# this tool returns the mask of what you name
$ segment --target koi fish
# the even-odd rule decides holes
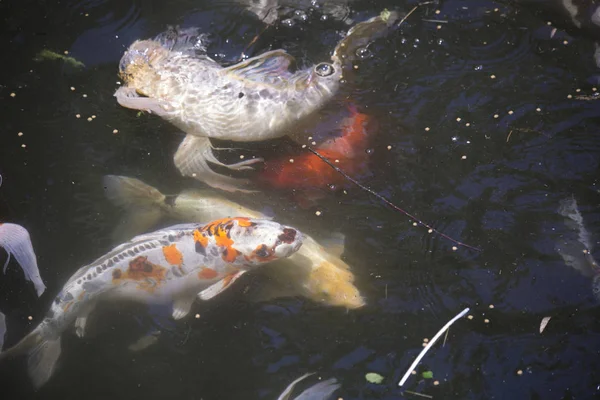
[[[590,233],[585,227],[583,218],[577,206],[574,196],[561,201],[558,213],[564,217],[565,225],[578,234],[576,240],[568,239],[563,239],[559,245],[557,245],[557,250],[567,265],[575,269],[584,276],[592,277],[592,287],[595,298],[600,300],[600,267],[597,261],[593,258],[592,253],[594,246]]]
[[[335,391],[341,387],[337,382],[335,378],[333,378],[320,382],[310,387],[304,391],[298,396],[292,400],[328,400]],[[277,400],[289,400],[295,385],[309,376],[314,374],[309,373],[302,376],[291,383],[278,398]]]
[[[0,223],[0,247],[4,248],[8,255],[3,271],[5,274],[12,254],[21,267],[25,275],[26,280],[31,281],[35,287],[38,297],[42,295],[46,288],[43,282],[38,269],[37,260],[31,241],[30,235],[26,229],[19,225],[8,223]]]
[[[217,220],[205,225],[193,224],[182,224],[135,237],[130,241],[115,248],[90,264],[81,268],[69,279],[53,302],[45,318],[35,329],[13,347],[0,353],[0,361],[24,353],[28,353],[28,371],[34,385],[39,388],[51,377],[61,350],[60,338],[63,332],[74,323],[78,337],[83,337],[88,316],[99,302],[111,300],[131,300],[147,304],[172,304],[172,317],[177,320],[188,314],[195,299],[208,300],[225,290],[244,273],[271,261],[290,256],[302,246],[302,234],[294,228],[281,225],[273,221],[238,217]]]
[[[241,142],[260,141],[292,135],[299,125],[310,122],[312,116],[334,97],[341,84],[343,68],[356,58],[355,51],[388,31],[398,17],[396,12],[385,11],[378,16],[355,25],[337,45],[329,62],[324,62],[292,72],[296,59],[283,50],[273,50],[225,68],[197,49],[201,36],[195,29],[181,30],[174,29],[153,39],[134,42],[124,54],[119,65],[119,74],[124,83],[114,94],[122,107],[151,112],[172,123],[187,134],[174,156],[174,163],[183,176],[193,177],[213,187],[229,191],[247,191],[248,180],[219,174],[211,169],[209,163],[237,171],[252,169],[251,165],[263,160],[258,158],[231,164],[221,163],[212,152],[211,138]]]
[[[321,197],[323,192],[329,188],[343,186],[346,182],[344,177],[311,152],[304,151],[298,155],[288,156],[266,161],[263,169],[256,178],[260,186],[282,189],[295,189],[301,193],[303,199]],[[352,177],[366,172],[368,156],[366,151],[370,133],[373,132],[373,122],[368,115],[360,113],[353,107],[349,107],[350,116],[341,123],[341,135],[335,138],[331,138],[316,147],[316,151]]]
[[[302,246],[298,252],[285,260],[279,260],[257,271],[259,275],[268,277],[269,286],[259,288],[246,294],[248,301],[265,301],[285,297],[302,296],[325,305],[340,306],[355,309],[365,305],[364,299],[354,284],[354,276],[349,267],[340,257],[344,249],[343,236],[339,235],[330,241],[321,244],[305,233]],[[104,177],[104,185],[107,198],[113,203],[129,213],[126,219],[129,233],[134,234],[152,227],[162,218],[191,221],[206,220],[207,215],[213,218],[222,218],[232,215],[238,215],[256,218],[265,218],[262,213],[225,199],[208,191],[185,191],[178,195],[166,196],[156,189],[137,179],[119,176],[109,175]],[[117,234],[122,234],[125,230],[118,230]]]

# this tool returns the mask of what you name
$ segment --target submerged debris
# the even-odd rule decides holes
[[[76,68],[85,68],[85,64],[79,61],[72,57],[61,54],[55,52],[50,50],[44,49],[35,56],[34,60],[38,62],[49,60],[62,60],[67,64],[72,66]]]

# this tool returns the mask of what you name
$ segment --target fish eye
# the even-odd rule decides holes
[[[321,63],[316,66],[315,67],[315,71],[319,76],[324,77],[332,75],[334,73],[334,69],[332,65],[327,63]]]

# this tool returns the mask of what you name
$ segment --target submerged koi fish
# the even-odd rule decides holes
[[[584,276],[592,278],[592,287],[595,298],[600,301],[600,266],[597,261],[593,258],[592,253],[594,245],[591,235],[585,227],[583,218],[577,206],[574,196],[561,201],[558,213],[564,217],[565,225],[573,231],[577,233],[577,239],[563,239],[561,243],[557,244],[557,250],[567,265],[575,269]]]
[[[24,272],[26,279],[32,282],[36,290],[38,297],[42,295],[46,288],[39,273],[36,256],[32,245],[29,233],[26,229],[19,225],[8,223],[0,223],[0,247],[4,248],[8,255],[3,271],[5,274],[12,254]]]
[[[196,297],[205,300],[212,298],[226,289],[245,272],[268,262],[288,257],[302,246],[302,234],[295,229],[272,221],[239,217],[217,220],[206,225],[190,224],[179,225],[135,237],[129,242],[119,246],[90,264],[79,269],[67,282],[54,301],[46,317],[36,328],[12,348],[0,353],[0,360],[27,353],[29,374],[36,388],[42,386],[52,374],[61,351],[60,339],[63,332],[75,322],[77,335],[83,337],[88,316],[99,302],[110,300],[131,300],[148,304],[173,304],[172,317],[179,320],[188,314]]]
[[[297,396],[292,399],[294,400],[329,400],[334,392],[341,387],[341,386],[334,377],[325,381],[320,382],[310,387]],[[278,398],[277,400],[289,400],[295,385],[312,374],[310,373],[302,376],[291,383]]]
[[[353,283],[355,278],[348,265],[340,258],[343,251],[343,237],[322,245],[304,233],[303,244],[299,251],[287,259],[277,261],[261,269],[258,274],[268,277],[271,284],[267,287],[261,287],[247,294],[248,299],[255,301],[263,301],[284,297],[302,296],[324,304],[355,309],[364,306],[365,302],[359,291]],[[264,214],[225,199],[209,191],[186,191],[176,196],[166,196],[153,187],[133,178],[111,175],[103,177],[108,199],[114,204],[129,212],[129,216],[126,220],[127,230],[119,229],[115,232],[121,234],[125,233],[134,234],[152,228],[162,217],[190,221],[205,220],[209,218],[222,218],[234,215],[248,216],[254,218],[264,218]]]
[[[313,153],[305,151],[298,155],[288,156],[266,161],[264,168],[256,179],[261,186],[283,189],[292,189],[299,190],[303,198],[307,198],[307,189],[316,193],[310,193],[312,199],[331,187],[339,187],[346,183],[345,178]],[[316,151],[351,176],[366,172],[367,168],[366,163],[368,159],[367,146],[369,135],[373,132],[371,119],[368,115],[360,113],[353,107],[349,107],[350,116],[341,123],[341,133],[339,137],[329,139],[316,147]]]
[[[306,122],[338,92],[343,70],[355,57],[356,50],[388,31],[398,17],[396,12],[385,11],[378,16],[355,25],[334,49],[330,62],[325,62],[292,72],[296,60],[283,50],[273,50],[228,67],[223,67],[197,49],[202,39],[196,30],[172,30],[153,39],[134,42],[124,54],[119,65],[121,77],[125,84],[116,91],[115,96],[120,105],[128,108],[153,112],[183,130],[187,135],[174,156],[175,164],[183,176],[191,176],[213,187],[229,191],[244,190],[247,180],[232,178],[213,171],[207,162],[234,170],[251,169],[250,165],[262,160],[248,160],[232,164],[224,164],[213,155],[210,138],[241,142],[260,141],[293,135],[300,124]]]

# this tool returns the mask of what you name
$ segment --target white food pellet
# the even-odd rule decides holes
[[[510,115],[512,115],[514,112],[511,110],[509,110],[508,113]]]
[[[491,79],[495,79],[496,77],[496,76],[492,74],[490,77]]]
[[[457,251],[457,247],[455,246],[453,246],[452,249],[452,251]]]
[[[391,144],[390,146],[389,144],[387,147],[388,150],[391,150],[392,148]]]
[[[21,137],[19,136],[23,136],[23,132],[18,132],[18,136]]]
[[[290,164],[291,163],[294,163],[294,159],[289,159]]]
[[[34,319],[33,318],[32,316],[28,316],[28,320],[30,321]]]
[[[468,157],[465,155],[464,155],[460,158],[463,160],[464,160]]]
[[[116,130],[115,128],[112,133],[115,134],[119,133],[118,132],[117,128]]]
[[[75,87],[70,87],[71,92],[72,91],[75,91]]]
[[[14,92],[9,95],[14,98],[16,95]]]
[[[246,157],[244,155],[240,155],[239,157],[240,159],[244,159]]]
[[[22,148],[26,148],[26,145],[24,144],[21,145]]]
[[[321,215],[321,211],[316,211],[315,214],[316,216],[320,216]]]
[[[429,127],[425,127],[425,131],[430,131],[430,128]]]
[[[459,117],[455,119],[457,120],[455,121],[460,122],[461,120],[461,118]]]
[[[82,116],[79,114],[74,115],[77,117],[75,118],[79,118]]]
[[[195,314],[195,318],[198,319],[200,318],[200,314]]]
[[[536,107],[536,111],[539,112],[541,111],[541,108],[538,107],[537,109]]]
[[[428,232],[429,234],[433,233],[433,229],[429,229]]]

